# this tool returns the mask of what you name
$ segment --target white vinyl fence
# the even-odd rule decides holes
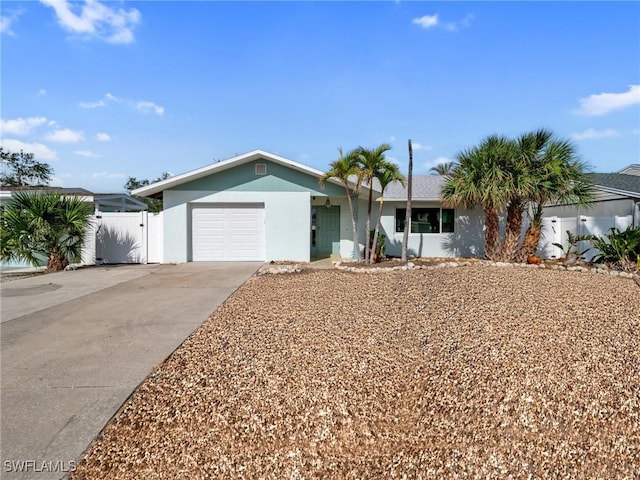
[[[614,227],[623,230],[633,224],[633,217],[630,215],[626,216],[589,216],[567,217],[557,217],[553,216],[543,218],[543,224],[542,233],[539,245],[539,253],[541,257],[546,259],[559,258],[563,256],[562,250],[552,244],[557,243],[564,245],[565,250],[568,246],[567,230],[576,236],[583,235],[592,235],[603,237],[610,233],[610,229]],[[592,248],[586,252],[583,258],[589,262],[599,252],[594,248]],[[588,241],[578,242],[577,249],[581,252],[593,246]]]
[[[155,214],[144,211],[142,212],[97,212],[92,220],[90,230],[85,241],[82,263],[88,264],[157,263],[162,262],[163,256],[162,213]]]

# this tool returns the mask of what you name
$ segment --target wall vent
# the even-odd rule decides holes
[[[258,175],[266,175],[267,173],[267,165],[265,164],[264,164],[259,163],[255,164],[255,174]]]

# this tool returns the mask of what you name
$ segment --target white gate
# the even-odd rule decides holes
[[[594,235],[600,237],[605,237],[613,227],[623,230],[634,223],[632,216],[594,216],[566,217],[543,217],[541,238],[539,245],[539,253],[541,257],[549,259],[562,257],[563,253],[561,249],[552,244],[559,243],[568,249],[568,231],[577,236],[582,235]],[[589,262],[599,252],[592,247],[590,242],[582,241],[575,247],[578,251],[582,252],[590,248],[582,257]]]
[[[144,212],[96,212],[83,257],[83,263],[108,264],[137,263],[157,263],[162,262],[163,251],[162,214]]]
[[[146,243],[147,231],[144,220],[144,212],[101,212],[96,215],[97,230],[96,235],[96,264],[146,263]]]

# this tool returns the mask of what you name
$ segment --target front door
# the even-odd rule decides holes
[[[323,206],[312,207],[311,253],[315,256],[327,256],[340,253],[340,206],[332,206],[328,208]]]

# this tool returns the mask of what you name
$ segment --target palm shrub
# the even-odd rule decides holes
[[[5,205],[0,226],[0,258],[4,261],[25,261],[36,267],[45,259],[47,271],[56,271],[64,269],[70,262],[78,261],[81,257],[83,241],[93,212],[93,205],[75,197],[64,196],[56,193],[19,192]]]
[[[613,268],[628,272],[639,271],[640,255],[640,227],[634,227],[630,226],[622,231],[615,227],[610,229],[610,233],[603,237],[591,235],[586,237],[599,252],[593,259],[593,263],[602,263]]]
[[[386,251],[386,235],[383,233],[372,229],[369,233],[369,247],[370,247],[372,263],[376,263],[380,261],[384,256]]]
[[[574,235],[570,230],[566,230],[568,244],[566,247],[560,243],[551,243],[555,246],[560,249],[563,253],[562,261],[567,265],[576,263],[581,261],[583,257],[591,248],[588,248],[581,251],[578,247],[578,243],[589,239],[589,236],[581,235]]]

